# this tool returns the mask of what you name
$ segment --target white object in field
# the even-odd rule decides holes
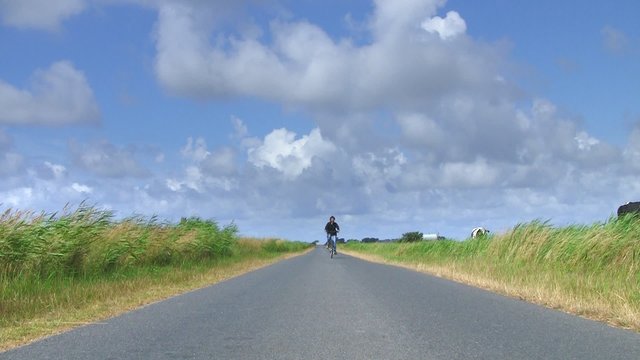
[[[476,237],[487,235],[489,232],[490,231],[482,227],[477,227],[473,229],[471,235],[472,238],[478,238]]]
[[[423,240],[430,240],[430,241],[434,240],[438,240],[439,238],[439,234],[437,233],[433,234],[423,234]]]

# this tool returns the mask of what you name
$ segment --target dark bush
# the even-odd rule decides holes
[[[415,242],[422,241],[423,237],[423,233],[416,231],[417,232],[412,232],[404,233],[399,241],[402,242]]]

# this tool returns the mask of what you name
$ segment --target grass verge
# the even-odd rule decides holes
[[[558,229],[540,221],[519,225],[507,233],[478,239],[471,239],[461,242],[448,240],[407,243],[376,243],[370,244],[352,243],[344,245],[342,252],[369,260],[402,266],[482,288],[619,327],[640,331],[640,220],[629,218],[588,226],[571,226]]]
[[[239,239],[235,225],[220,227],[215,221],[196,218],[184,218],[177,224],[158,223],[156,219],[130,218],[115,222],[110,212],[82,205],[78,209],[57,214],[36,214],[9,210],[0,216],[0,351],[24,344],[36,339],[88,323],[95,322],[168,297],[215,283],[301,253],[309,248],[310,244],[272,239]]]
[[[58,333],[90,323],[97,322],[163,299],[217,283],[305,252],[306,244],[293,243],[284,250],[284,244],[278,252],[268,249],[275,243],[287,243],[283,241],[248,239],[240,239],[238,247],[238,254],[227,258],[197,262],[189,262],[159,267],[145,267],[112,274],[106,277],[80,278],[76,279],[54,278],[41,281],[26,280],[15,283],[12,290],[16,301],[21,306],[14,306],[11,312],[3,311],[0,320],[0,352],[31,342],[40,338]],[[16,291],[19,287],[25,291]]]

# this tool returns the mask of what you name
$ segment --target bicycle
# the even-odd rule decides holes
[[[336,243],[337,239],[333,240],[332,237],[336,237],[337,238],[337,236],[328,235],[328,242],[330,253],[330,258],[333,258],[334,255],[337,254],[336,247]]]

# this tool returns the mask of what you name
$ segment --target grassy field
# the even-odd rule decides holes
[[[482,238],[463,241],[425,241],[410,243],[350,243],[342,247],[344,252],[369,259],[408,267],[501,293],[621,327],[640,331],[640,221],[632,217],[585,226],[577,225],[559,228],[539,221],[519,225],[506,233]]]
[[[298,254],[309,248],[310,244],[272,239],[242,239],[238,237],[238,229],[232,224],[221,227],[214,221],[195,218],[182,219],[178,224],[159,223],[157,219],[136,217],[115,221],[112,213],[89,206],[80,205],[77,209],[56,214],[37,214],[9,210],[0,216],[0,351],[8,348],[89,322],[97,321],[160,299],[201,287],[256,269],[288,256]]]

